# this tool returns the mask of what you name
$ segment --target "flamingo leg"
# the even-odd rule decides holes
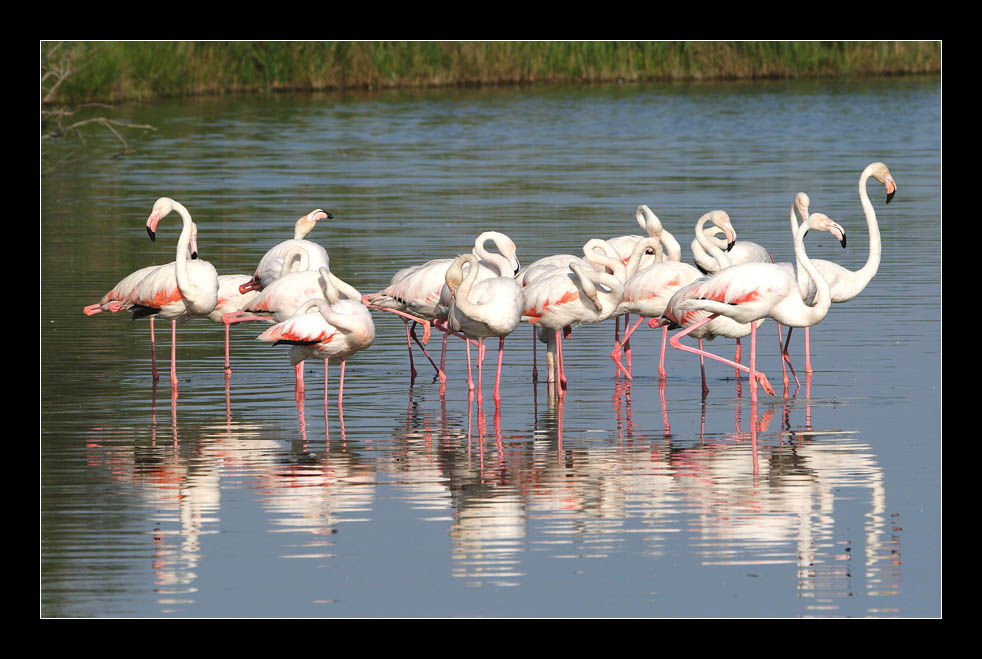
[[[495,385],[494,390],[494,400],[497,406],[499,405],[501,400],[500,391],[500,380],[503,357],[504,337],[499,337],[499,346]]]
[[[680,339],[689,333],[716,318],[719,314],[711,314],[711,315],[688,327],[672,336],[669,341],[672,346],[678,349],[695,354],[699,354],[701,358],[705,356],[749,373],[750,369],[747,367],[704,350],[700,349],[696,349],[679,343]],[[758,371],[751,377],[755,382],[759,382],[766,392],[772,395],[776,395],[764,373]],[[752,351],[754,345],[755,335],[752,330]]]
[[[563,361],[562,350],[562,338],[560,335],[560,330],[556,330],[556,353],[557,375],[556,387],[559,398],[564,398],[566,393],[567,385]]]
[[[624,319],[625,336],[622,344],[624,347],[625,357],[627,364],[627,374],[629,378],[633,372],[632,361],[632,352],[630,344],[630,335],[627,331],[629,323],[629,314],[625,314]]]
[[[431,322],[425,319],[394,309],[385,308],[366,303],[365,301],[365,306],[382,311],[395,314],[404,318],[404,322],[408,322],[410,320],[422,324],[424,327],[424,331],[422,341],[424,345],[428,343],[431,335]],[[363,302],[364,302],[367,296],[363,296]]]
[[[324,361],[324,397],[323,401],[324,405],[326,411],[328,403],[328,382],[329,360],[325,358]]]
[[[630,329],[626,329],[624,338],[621,342],[616,344],[610,356],[615,363],[620,373],[622,371],[629,380],[632,379],[631,371],[623,366],[620,359],[620,355],[623,347],[629,344],[630,337],[635,331],[644,319],[642,315],[639,318]],[[625,328],[628,322],[625,319]]]
[[[537,367],[537,342],[536,329],[534,325],[530,325],[533,333],[533,358],[532,379],[533,383],[537,383],[538,376]]]
[[[415,332],[416,326],[418,324],[415,320],[411,329],[410,327],[409,333],[413,340],[420,348],[437,373],[440,373],[440,369],[428,353],[423,343],[421,343]]]
[[[666,372],[664,366],[665,352],[668,330],[668,325],[664,324],[662,327],[663,331],[662,333],[661,350],[659,365],[659,375],[662,380],[664,380],[666,376]]]
[[[782,352],[782,364],[786,361],[788,366],[795,381],[797,389],[800,389],[800,382],[795,373],[788,351],[793,328],[789,326],[788,329],[788,334]],[[784,382],[786,389],[789,383],[787,378],[785,375]]]
[[[302,399],[304,394],[303,364],[302,361],[295,366],[295,395],[298,400]]]
[[[813,372],[810,356],[810,327],[805,327],[805,351],[806,357],[805,374],[812,374]]]
[[[473,393],[474,389],[474,383],[472,378],[471,367],[471,360],[470,343],[471,342],[467,341],[466,346],[467,353],[468,381],[468,391]]]
[[[172,320],[172,338],[171,365],[171,380],[172,388],[176,390],[178,386],[178,382],[176,372],[176,320]]]
[[[734,358],[734,362],[740,363],[742,354],[741,338],[736,338],[736,348]],[[739,369],[736,373],[737,380],[740,376]]]
[[[756,377],[756,331],[757,325],[754,321],[751,325],[751,347],[749,373],[749,382],[751,393],[751,399],[754,404],[758,403],[757,392],[758,385]],[[790,327],[789,329],[789,339],[790,337]]]
[[[154,320],[152,316],[149,318],[150,328],[151,348],[152,370],[152,376],[153,382],[157,382],[159,379],[159,373],[157,368],[156,359],[155,341]]]
[[[417,373],[416,368],[415,370],[410,339],[410,333],[408,320],[403,320],[405,326],[407,345],[409,356],[411,375],[411,380],[415,380]]]
[[[224,368],[226,377],[229,377],[231,373],[230,364],[230,348],[229,344],[230,324],[223,316],[223,320],[225,331],[225,361]]]
[[[339,387],[338,404],[339,412],[343,412],[343,397],[344,377],[346,364],[346,360],[342,360],[341,364],[340,373]]]
[[[485,346],[482,339],[477,342],[478,346],[478,387],[477,394],[478,404],[480,405],[483,400],[483,364],[485,357]]]

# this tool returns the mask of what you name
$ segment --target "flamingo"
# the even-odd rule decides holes
[[[738,240],[728,215],[725,211],[715,210],[700,218],[695,227],[695,238],[691,244],[694,260],[698,268],[705,274],[714,274],[723,268],[733,265],[752,262],[773,263],[773,258],[764,247],[754,242]],[[705,221],[712,221],[716,228],[704,229]],[[726,239],[718,239],[715,234],[722,230]]]
[[[339,410],[343,410],[343,390],[346,361],[350,356],[370,346],[375,339],[375,328],[369,311],[362,301],[362,295],[355,289],[338,278],[325,267],[320,267],[316,274],[322,285],[322,297],[310,299],[303,303],[290,318],[271,327],[258,336],[258,340],[292,345],[289,355],[296,372],[296,397],[301,398],[304,392],[302,369],[302,362],[307,359],[323,359],[325,371],[325,404],[327,393],[328,364],[332,361],[341,363],[338,403]]]
[[[302,268],[306,261],[306,247],[294,245],[284,259],[281,266],[281,275],[266,286],[249,302],[243,306],[241,312],[226,313],[225,322],[244,322],[260,320],[279,322],[284,322],[295,314],[304,303],[313,298],[323,298],[324,283],[320,270],[310,270]],[[298,261],[301,265],[299,270],[291,269]],[[318,267],[326,269],[326,265]]]
[[[145,225],[150,239],[156,241],[156,228],[160,220],[176,209],[182,219],[183,227],[177,244],[175,261],[150,271],[140,282],[132,298],[133,317],[152,316],[171,320],[172,347],[171,356],[171,386],[176,390],[178,383],[176,373],[176,323],[195,317],[206,316],[214,310],[218,299],[218,277],[214,266],[202,259],[188,259],[190,246],[195,227],[189,211],[181,204],[165,196],[156,201]]]
[[[437,366],[424,347],[429,341],[431,324],[435,321],[446,320],[450,304],[450,293],[446,286],[446,273],[455,259],[433,259],[423,264],[402,269],[391,278],[389,286],[375,294],[366,296],[365,301],[370,307],[402,316],[405,324],[412,379],[417,375],[412,356],[411,339],[419,346],[438,374],[442,383],[446,378],[443,368],[447,337],[445,333],[441,358],[441,366]],[[493,230],[477,235],[471,253],[480,259],[480,278],[517,275],[521,269],[515,243],[505,234]],[[423,324],[424,329],[421,343],[415,332],[417,322]],[[494,244],[498,252],[491,252],[486,248],[489,242]],[[409,320],[413,320],[413,327],[409,328]]]
[[[548,382],[557,384],[557,393],[560,398],[565,397],[566,381],[563,363],[560,331],[573,324],[603,322],[616,311],[623,292],[623,281],[614,275],[588,268],[575,262],[568,265],[568,271],[536,279],[523,289],[524,301],[522,316],[539,329],[540,339],[547,343],[547,360],[550,364]]]
[[[773,396],[773,390],[756,369],[756,330],[760,320],[770,318],[789,327],[789,340],[792,328],[811,326],[821,321],[827,313],[831,302],[829,287],[808,258],[804,246],[804,236],[812,229],[830,232],[845,247],[845,230],[822,212],[809,215],[795,234],[794,247],[797,263],[816,283],[817,291],[813,305],[806,304],[802,299],[796,278],[792,270],[780,264],[760,263],[748,263],[736,265],[724,269],[714,276],[700,279],[676,292],[669,304],[666,316],[678,318],[680,314],[695,311],[709,312],[708,316],[690,325],[671,339],[672,346],[715,359],[747,371],[749,375],[752,401],[756,403],[758,382]],[[741,324],[750,324],[751,352],[749,369],[738,364],[704,351],[680,346],[677,342],[682,337],[719,318],[725,317]]]
[[[316,209],[296,221],[293,239],[284,241],[271,248],[262,258],[251,280],[241,285],[239,290],[243,293],[254,289],[259,290],[267,286],[282,274],[284,261],[293,248],[298,247],[304,248],[308,254],[309,262],[307,269],[315,271],[320,267],[329,267],[329,257],[326,250],[320,245],[304,238],[315,226],[317,221],[321,219],[333,219],[333,215],[320,209]]]
[[[445,275],[446,284],[453,295],[448,314],[447,324],[449,331],[462,333],[468,341],[468,388],[470,392],[474,388],[470,370],[470,340],[478,345],[478,402],[482,401],[483,362],[485,353],[484,338],[498,336],[499,344],[495,386],[493,395],[496,405],[500,403],[500,378],[505,337],[517,327],[521,320],[524,299],[521,287],[511,273],[493,277],[481,276],[479,260],[472,253],[457,256]],[[469,267],[466,277],[462,274],[465,262]]]
[[[875,211],[867,193],[867,182],[871,176],[885,186],[887,195],[885,203],[889,204],[896,192],[897,185],[886,165],[881,162],[875,162],[868,165],[861,174],[859,180],[859,194],[869,233],[869,255],[863,267],[856,271],[849,270],[831,261],[814,259],[812,263],[829,286],[832,303],[841,303],[851,300],[862,292],[877,272],[881,256],[881,240]],[[806,193],[800,192],[796,195],[791,211],[790,218],[793,233],[798,227],[795,211],[799,212],[803,220],[807,217],[810,201]],[[798,280],[800,290],[804,299],[808,301],[814,298],[816,291],[814,284],[804,271],[799,269]],[[805,327],[806,373],[813,373],[810,357],[810,328]]]
[[[649,325],[656,328],[659,324],[658,320],[665,311],[669,301],[678,289],[698,279],[702,275],[695,266],[680,261],[664,260],[639,271],[625,282],[620,311],[639,314],[639,318],[630,329],[626,328],[623,340],[616,345],[611,356],[619,370],[630,379],[632,373],[621,364],[620,354],[634,332],[645,318],[650,318]],[[661,354],[659,362],[659,375],[663,380],[666,375],[664,362],[668,323],[660,323],[662,328]]]

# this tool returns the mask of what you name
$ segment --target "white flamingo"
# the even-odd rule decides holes
[[[305,238],[315,226],[317,221],[321,219],[333,219],[333,215],[320,209],[316,209],[296,221],[293,239],[283,241],[267,251],[261,259],[251,280],[241,285],[240,291],[244,293],[253,289],[259,290],[267,286],[282,274],[284,261],[294,248],[301,247],[305,250],[308,256],[308,264],[306,268],[316,272],[319,267],[329,267],[329,257],[325,248],[318,244]]]
[[[867,194],[867,182],[871,176],[884,185],[887,194],[885,203],[889,204],[896,192],[897,185],[886,165],[881,162],[875,162],[868,165],[861,174],[859,180],[859,192],[860,200],[867,224],[869,239],[869,252],[866,263],[858,271],[852,271],[828,260],[813,259],[812,263],[829,286],[832,303],[841,303],[853,299],[862,292],[877,272],[881,257],[881,239],[875,210]],[[795,210],[800,213],[803,221],[807,218],[810,201],[807,194],[801,192],[796,195],[790,214],[792,232],[796,231],[798,227]],[[806,272],[799,268],[798,273],[798,282],[803,298],[808,301],[814,298],[816,291],[814,284]],[[810,328],[805,329],[806,373],[813,373],[810,357]]]
[[[412,379],[417,375],[412,356],[411,340],[416,343],[433,366],[441,381],[446,381],[445,368],[446,333],[444,336],[441,365],[437,366],[424,348],[429,340],[432,322],[446,320],[450,302],[450,293],[446,286],[446,274],[454,259],[442,258],[400,270],[391,278],[389,286],[375,294],[365,296],[365,301],[370,307],[402,316],[405,324]],[[481,266],[479,277],[513,276],[521,270],[515,243],[505,234],[489,230],[477,236],[471,253],[479,259]],[[423,324],[423,338],[421,343],[415,332],[416,324]],[[487,243],[492,243],[497,250],[497,254],[488,250]],[[408,321],[414,321],[411,329]]]
[[[555,383],[558,396],[564,398],[567,385],[563,361],[561,332],[565,328],[583,323],[601,322],[614,314],[620,302],[623,291],[623,281],[614,275],[585,267],[575,262],[568,266],[568,271],[536,279],[523,289],[524,301],[522,316],[539,329],[540,339],[547,343],[548,383]]]
[[[110,289],[101,299],[98,303],[88,305],[82,309],[86,316],[91,316],[106,311],[113,313],[130,310],[136,302],[136,294],[140,283],[151,273],[163,265],[152,265],[140,269],[126,276]],[[156,364],[154,321],[154,315],[148,316],[150,327],[152,370],[153,382],[159,381],[159,375]],[[188,248],[188,256],[193,259],[197,259],[197,246],[196,242],[197,232],[196,225],[192,225],[192,232]]]
[[[189,247],[195,228],[190,214],[183,205],[169,198],[163,197],[156,201],[145,226],[152,241],[156,239],[156,228],[160,220],[176,209],[182,219],[183,225],[177,245],[175,262],[155,269],[147,274],[139,284],[133,298],[134,318],[152,315],[172,322],[171,378],[172,388],[177,389],[176,362],[176,323],[195,317],[206,316],[214,310],[218,297],[218,275],[213,265],[200,259],[189,259]]]
[[[758,322],[768,317],[789,328],[789,335],[793,327],[808,327],[821,321],[827,313],[831,302],[829,287],[808,258],[804,246],[804,236],[812,229],[827,231],[844,243],[845,233],[842,227],[823,214],[815,213],[806,220],[795,234],[794,247],[797,263],[816,283],[817,291],[813,305],[806,304],[802,299],[796,278],[790,269],[780,264],[760,263],[744,263],[726,268],[714,276],[701,279],[679,290],[668,305],[677,312],[704,311],[710,314],[672,337],[672,346],[679,347],[677,340],[723,315],[740,324],[750,324],[751,351],[749,368],[704,351],[690,348],[679,348],[712,358],[748,372],[753,403],[757,401],[758,380],[769,394],[774,392],[756,370],[756,331]]]
[[[258,340],[291,345],[290,360],[296,371],[296,397],[301,398],[304,392],[302,361],[309,359],[323,359],[325,371],[325,403],[327,395],[328,364],[332,361],[341,363],[338,397],[338,408],[343,410],[343,390],[346,361],[353,354],[370,346],[375,339],[375,328],[370,313],[363,303],[361,293],[338,278],[325,267],[321,267],[317,273],[322,284],[322,297],[310,299],[303,303],[289,319],[275,325],[259,335]]]
[[[493,277],[481,276],[481,268],[477,258],[472,254],[465,254],[457,257],[448,269],[444,279],[452,294],[447,321],[448,330],[462,334],[468,341],[467,355],[468,363],[468,388],[471,392],[474,388],[470,367],[470,341],[476,342],[478,349],[478,402],[482,401],[483,363],[485,353],[484,338],[497,337],[499,341],[497,368],[493,397],[496,404],[500,404],[500,379],[505,338],[521,323],[523,296],[522,289],[511,273]],[[468,266],[467,275],[463,273],[464,263]]]

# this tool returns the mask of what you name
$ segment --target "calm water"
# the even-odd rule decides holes
[[[113,157],[111,141],[95,140],[87,156],[41,181],[41,616],[640,616],[907,617],[940,615],[941,440],[940,345],[941,81],[895,79],[852,83],[771,83],[220,98],[126,106],[122,115],[158,127],[124,157]],[[531,380],[531,331],[523,325],[507,343],[501,407],[467,400],[463,346],[451,342],[445,391],[417,351],[418,379],[410,383],[403,325],[394,315],[376,313],[377,341],[347,365],[343,418],[336,407],[337,366],[331,369],[329,406],[324,407],[322,364],[306,365],[307,399],[297,405],[286,349],[256,342],[259,325],[233,326],[230,383],[222,374],[222,326],[200,319],[178,328],[178,397],[169,384],[169,332],[158,322],[157,349],[165,374],[156,388],[151,381],[148,324],[121,314],[82,315],[122,276],[145,265],[172,261],[180,226],[175,215],[162,220],[155,244],[143,228],[154,200],[167,195],[185,203],[198,224],[200,253],[223,273],[250,273],[266,249],[291,235],[294,219],[319,206],[335,214],[309,236],[328,247],[334,272],[364,292],[378,291],[398,268],[467,251],[480,231],[497,228],[514,238],[523,264],[555,252],[577,252],[587,239],[637,232],[633,209],[646,202],[683,244],[686,260],[696,218],[712,208],[727,209],[741,238],[766,244],[779,261],[793,258],[787,210],[799,189],[849,232],[844,252],[829,236],[809,236],[808,253],[857,269],[865,261],[869,240],[857,196],[858,173],[874,159],[887,162],[900,188],[889,207],[877,182],[868,185],[881,225],[884,253],[879,273],[859,298],[834,308],[812,336],[816,371],[805,389],[750,405],[749,390],[723,365],[708,364],[710,394],[703,400],[696,358],[671,350],[666,383],[657,377],[658,333],[645,329],[634,336],[634,381],[614,377],[611,324],[579,327],[565,349],[571,391],[560,405]],[[780,384],[774,323],[762,327],[760,367]],[[731,357],[734,343],[718,340],[708,348]],[[801,363],[801,336],[791,351]]]

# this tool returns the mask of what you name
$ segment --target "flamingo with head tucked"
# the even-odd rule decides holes
[[[370,313],[363,303],[361,293],[335,276],[328,268],[321,267],[317,273],[322,286],[322,297],[312,298],[303,303],[290,318],[275,325],[259,335],[258,340],[291,345],[290,360],[296,371],[296,394],[299,399],[304,393],[302,362],[308,359],[323,359],[325,371],[325,404],[327,395],[328,364],[332,361],[341,363],[338,402],[339,410],[343,409],[343,393],[345,366],[348,358],[371,345],[375,337],[375,329]]]
[[[298,219],[295,224],[294,238],[281,242],[266,252],[256,269],[254,276],[247,282],[240,285],[240,291],[244,293],[250,290],[260,290],[282,275],[284,267],[284,261],[294,248],[301,247],[306,251],[309,260],[306,268],[316,272],[319,267],[329,267],[329,257],[326,250],[320,245],[305,238],[314,228],[319,219],[333,219],[333,215],[320,209],[317,209]]]
[[[669,320],[684,312],[701,311],[710,313],[672,338],[672,346],[679,347],[677,340],[722,316],[741,324],[750,324],[751,351],[749,368],[722,358],[705,351],[688,348],[683,349],[718,360],[748,372],[753,403],[757,401],[758,379],[769,393],[773,392],[756,369],[756,332],[758,321],[769,318],[789,327],[789,335],[793,327],[808,327],[821,321],[827,313],[831,302],[828,284],[821,277],[809,259],[804,247],[804,237],[812,229],[830,232],[845,245],[845,231],[841,226],[822,213],[814,213],[804,222],[795,234],[794,247],[798,264],[816,283],[817,291],[813,305],[806,304],[802,299],[794,272],[780,264],[760,263],[746,263],[725,268],[714,276],[701,279],[677,291],[668,305],[672,311]]]
[[[885,203],[889,204],[896,192],[897,185],[886,165],[881,162],[875,162],[868,165],[861,174],[859,180],[859,192],[860,200],[867,224],[869,239],[869,253],[866,263],[858,271],[852,271],[828,260],[813,259],[812,263],[829,286],[832,303],[842,303],[853,299],[862,292],[877,272],[881,256],[881,239],[875,210],[867,194],[867,182],[871,176],[885,186],[887,195]],[[796,209],[804,221],[808,217],[809,199],[806,193],[801,192],[796,195],[791,211],[790,218],[793,232],[797,231],[798,223],[795,214]],[[798,273],[799,288],[805,301],[814,299],[816,288],[813,282],[806,272],[799,268]],[[810,328],[806,328],[805,332],[806,373],[813,372],[810,357]]]
[[[517,327],[521,320],[523,300],[522,288],[511,273],[491,277],[481,276],[479,260],[472,254],[465,254],[457,257],[447,271],[445,281],[452,294],[452,299],[448,311],[447,326],[450,331],[462,334],[468,341],[468,390],[472,391],[474,386],[470,371],[470,341],[476,342],[478,349],[478,376],[477,397],[479,404],[482,399],[483,363],[485,353],[484,338],[497,337],[499,341],[497,368],[493,397],[496,404],[500,404],[500,379],[505,338]],[[466,277],[463,272],[465,263],[468,267]]]

